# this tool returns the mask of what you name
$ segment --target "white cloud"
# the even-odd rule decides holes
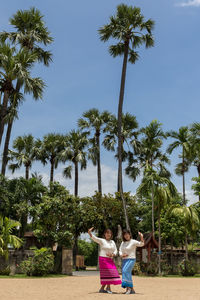
[[[186,7],[200,7],[200,0],[189,0],[186,2],[182,2],[177,4],[177,6]]]

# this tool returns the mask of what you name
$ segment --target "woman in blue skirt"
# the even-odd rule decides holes
[[[136,261],[136,248],[139,247],[143,247],[144,243],[143,234],[139,232],[139,235],[141,240],[140,242],[131,238],[131,234],[130,231],[125,229],[122,234],[123,241],[120,246],[119,253],[119,254],[122,258],[122,287],[127,289],[126,290],[125,294],[135,294],[135,292],[133,288],[132,273],[133,268]]]

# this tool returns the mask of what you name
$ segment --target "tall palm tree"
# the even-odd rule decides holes
[[[97,109],[93,108],[95,109],[91,109],[83,114],[83,117],[78,120],[78,125],[80,129],[84,130],[88,130],[92,136],[90,139],[91,148],[90,146],[89,151],[89,157],[92,161],[95,166],[97,166],[98,191],[102,196],[102,190],[101,169],[101,144],[100,137],[106,125],[110,120],[111,118],[111,114],[107,111],[103,111],[102,113]]]
[[[37,159],[41,161],[45,166],[49,161],[51,166],[50,175],[50,183],[53,182],[54,178],[54,172],[58,165],[61,161],[60,159],[60,155],[63,150],[65,146],[65,139],[63,135],[51,133],[44,136],[42,141],[38,140],[37,143],[37,147],[39,148],[37,156]]]
[[[190,129],[191,133],[190,141],[191,145],[191,151],[190,155],[189,160],[193,166],[194,165],[196,167],[199,178],[200,178],[200,123],[193,123]],[[197,193],[197,194],[199,197],[199,202],[200,200],[200,194]]]
[[[138,136],[138,123],[135,116],[134,116],[129,113],[127,113],[122,115],[122,127],[121,131],[122,139],[122,164],[130,155],[130,147],[134,148],[133,149],[134,154],[139,152],[140,144],[137,138]],[[115,116],[112,116],[112,117],[105,127],[104,131],[106,134],[103,143],[104,147],[109,151],[116,151],[116,158],[118,158],[118,152],[116,148],[117,141],[118,135],[118,121]],[[119,191],[119,175],[118,177],[118,193]]]
[[[18,112],[17,110],[18,102],[23,100],[23,95],[20,93],[16,93],[15,91],[10,98],[10,102],[12,103],[9,108],[8,111],[8,113],[5,119],[5,120],[7,124],[7,129],[5,139],[3,152],[2,159],[2,164],[1,173],[4,177],[5,176],[7,163],[8,163],[8,158],[9,144],[11,133],[13,122],[13,120],[18,118]]]
[[[0,33],[0,40],[3,41],[10,40],[14,44],[31,52],[36,54],[38,61],[48,66],[52,59],[52,54],[50,51],[46,51],[40,46],[42,45],[46,46],[52,43],[53,39],[48,29],[45,25],[44,18],[41,14],[39,10],[33,7],[27,10],[18,10],[10,19],[10,23],[15,29],[15,31],[9,32],[4,31]]]
[[[17,51],[15,47],[12,47],[8,44],[0,43],[0,71],[1,79],[0,77],[1,83],[0,81],[1,90],[4,94],[1,111],[0,126],[0,144],[1,144],[5,123],[5,118],[8,112],[8,108],[9,100],[12,94],[16,92],[14,85],[14,81],[18,80],[24,88],[25,93],[30,93],[31,89],[31,81],[37,81],[43,88],[44,84],[40,78],[30,78],[30,69],[36,61],[37,58],[35,54],[31,54],[24,50]]]
[[[9,252],[8,248],[9,246],[10,245],[14,247],[15,248],[19,248],[22,246],[23,242],[20,238],[12,234],[13,230],[20,226],[20,223],[9,218],[0,216],[0,241],[1,243],[0,252],[4,257],[5,255],[6,260],[8,260]]]
[[[165,165],[167,163],[169,163],[169,158],[163,153],[161,149],[163,144],[163,140],[167,137],[162,129],[162,124],[157,121],[158,120],[153,120],[149,125],[141,129],[140,132],[142,135],[140,142],[140,147],[138,155],[135,158],[134,155],[130,153],[128,157],[128,165],[126,169],[126,173],[134,182],[138,176],[143,172],[143,177],[145,176],[146,172],[149,168],[153,171],[157,171],[161,176],[165,178],[169,178],[170,174]],[[154,225],[154,188],[152,183],[151,191],[152,207],[152,233],[154,236],[154,230],[155,232]]]
[[[126,4],[122,4],[117,7],[117,11],[116,15],[110,17],[110,22],[106,25],[100,28],[99,32],[101,40],[105,42],[110,39],[114,39],[118,40],[117,44],[110,46],[109,50],[110,54],[114,57],[119,56],[123,56],[123,65],[122,70],[120,91],[118,109],[118,171],[120,197],[122,199],[127,229],[130,228],[128,218],[126,207],[126,203],[123,195],[122,172],[122,137],[121,133],[122,123],[122,116],[124,96],[125,84],[127,65],[128,62],[134,64],[139,57],[138,53],[135,50],[143,44],[148,48],[153,46],[154,42],[152,34],[154,23],[151,19],[145,21],[140,9],[140,8],[124,5]]]
[[[148,195],[150,190],[151,192],[153,189],[154,196],[154,200],[157,207],[158,217],[158,224],[159,246],[159,253],[158,257],[159,267],[159,274],[161,274],[161,232],[160,219],[161,211],[165,206],[171,202],[171,199],[177,195],[177,191],[174,185],[169,179],[162,176],[155,171],[151,168],[150,168],[145,171],[145,175],[140,186],[139,187],[137,191],[140,194]]]
[[[168,146],[167,151],[170,154],[176,149],[180,147],[181,147],[182,151],[181,155],[182,161],[180,164],[177,164],[176,169],[177,176],[178,175],[182,175],[183,187],[183,204],[186,205],[185,185],[185,174],[188,170],[189,164],[187,158],[188,157],[190,157],[191,149],[190,139],[190,135],[189,128],[186,126],[182,126],[184,127],[180,127],[178,132],[174,131],[170,131],[168,134],[168,136],[174,139],[175,141]]]
[[[60,159],[64,162],[68,161],[72,163],[74,167],[74,172],[75,176],[74,177],[75,181],[74,186],[74,194],[76,198],[78,195],[78,191],[79,169],[79,163],[81,167],[81,170],[86,169],[87,165],[87,155],[86,151],[85,151],[88,144],[87,132],[82,132],[79,130],[73,130],[69,132],[69,133],[66,137],[66,145],[65,149],[61,152]],[[66,178],[71,178],[72,176],[72,166],[71,164],[65,168],[63,174]]]
[[[20,136],[15,139],[13,143],[13,147],[15,151],[9,151],[9,160],[12,161],[16,161],[15,163],[11,163],[8,167],[12,170],[13,174],[17,168],[18,169],[23,165],[25,168],[25,179],[29,180],[29,172],[33,162],[36,158],[37,147],[36,146],[36,142],[31,134],[23,136],[22,137]]]
[[[192,235],[199,230],[200,222],[198,214],[194,206],[192,205],[189,206],[189,207],[185,205],[182,206],[178,205],[175,205],[171,206],[168,212],[169,215],[176,216],[180,215],[181,216],[184,218],[185,234],[185,250],[186,248],[185,257],[187,261],[188,259],[188,235]]]
[[[31,8],[27,10],[19,10],[13,16],[10,20],[10,24],[14,27],[16,31],[8,32],[4,32],[6,31],[0,33],[0,40],[4,42],[8,39],[13,44],[35,56],[37,61],[42,63],[47,67],[52,60],[52,52],[44,50],[41,46],[46,46],[52,43],[53,39],[50,34],[44,22],[43,17],[38,9],[34,8]],[[24,92],[32,93],[35,100],[40,99],[39,92],[41,95],[40,88],[44,89],[44,84],[42,87],[40,81],[36,78],[31,82],[33,83],[29,82],[29,90],[25,89]],[[11,134],[14,118],[10,118],[7,129],[6,138],[4,148],[4,156],[2,169],[5,168],[7,161],[7,156]],[[23,85],[19,77],[15,88],[17,93],[19,93]],[[19,105],[20,101],[14,103],[12,109],[16,109]]]

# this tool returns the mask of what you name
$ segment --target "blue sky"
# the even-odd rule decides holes
[[[97,29],[107,23],[109,16],[115,13],[116,6],[122,2],[117,0],[103,0],[99,1],[91,0],[58,1],[50,0],[20,0],[16,1],[8,0],[1,3],[0,20],[0,30],[10,30],[9,19],[18,9],[26,9],[32,6],[37,7],[45,17],[46,23],[54,39],[54,43],[49,47],[53,53],[53,64],[48,68],[37,66],[34,70],[34,75],[43,77],[47,85],[42,102],[35,103],[30,97],[26,97],[26,101],[20,108],[19,118],[14,125],[13,138],[19,135],[31,133],[36,137],[41,137],[45,134],[51,132],[65,133],[76,127],[77,120],[83,112],[93,107],[117,113],[117,106],[122,62],[121,58],[112,58],[108,52],[108,43],[102,43],[99,39]],[[200,20],[200,0],[189,1],[185,0],[137,0],[133,1],[123,1],[123,3],[140,7],[145,17],[155,19],[155,47],[148,50],[140,48],[140,60],[134,65],[128,65],[125,97],[124,112],[128,111],[136,116],[140,126],[146,126],[151,120],[156,119],[162,123],[164,130],[177,129],[181,126],[188,125],[199,120],[200,102],[200,71],[199,64],[200,42],[199,36]],[[117,165],[111,154],[103,151],[103,192],[111,192],[115,191]],[[80,195],[92,194],[96,187],[96,169],[89,163],[88,170],[80,174]],[[187,196],[192,202],[196,200],[191,191],[192,177],[196,175],[196,170],[192,168],[186,177]],[[43,167],[38,163],[34,163],[32,171],[39,171],[44,177],[44,181],[48,181],[49,166]],[[56,170],[56,178],[72,190],[73,181],[62,178],[63,165]],[[134,192],[139,182],[133,183],[125,177],[124,182],[126,191]],[[173,154],[170,170],[172,170],[178,161],[178,151]],[[181,192],[181,178],[173,175],[173,180]],[[24,174],[22,168],[16,175]]]

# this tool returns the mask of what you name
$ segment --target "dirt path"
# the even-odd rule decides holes
[[[156,278],[136,277],[134,278],[135,288],[137,294],[133,295],[122,295],[123,289],[119,286],[113,287],[114,295],[104,294],[100,294],[97,292],[99,287],[99,276],[85,276],[80,277],[74,276],[72,277],[68,277],[36,279],[0,279],[0,299],[11,300],[69,300],[73,299],[88,300],[103,300],[108,299],[120,300],[129,297],[139,300],[147,299],[148,300],[200,300],[200,278]]]

